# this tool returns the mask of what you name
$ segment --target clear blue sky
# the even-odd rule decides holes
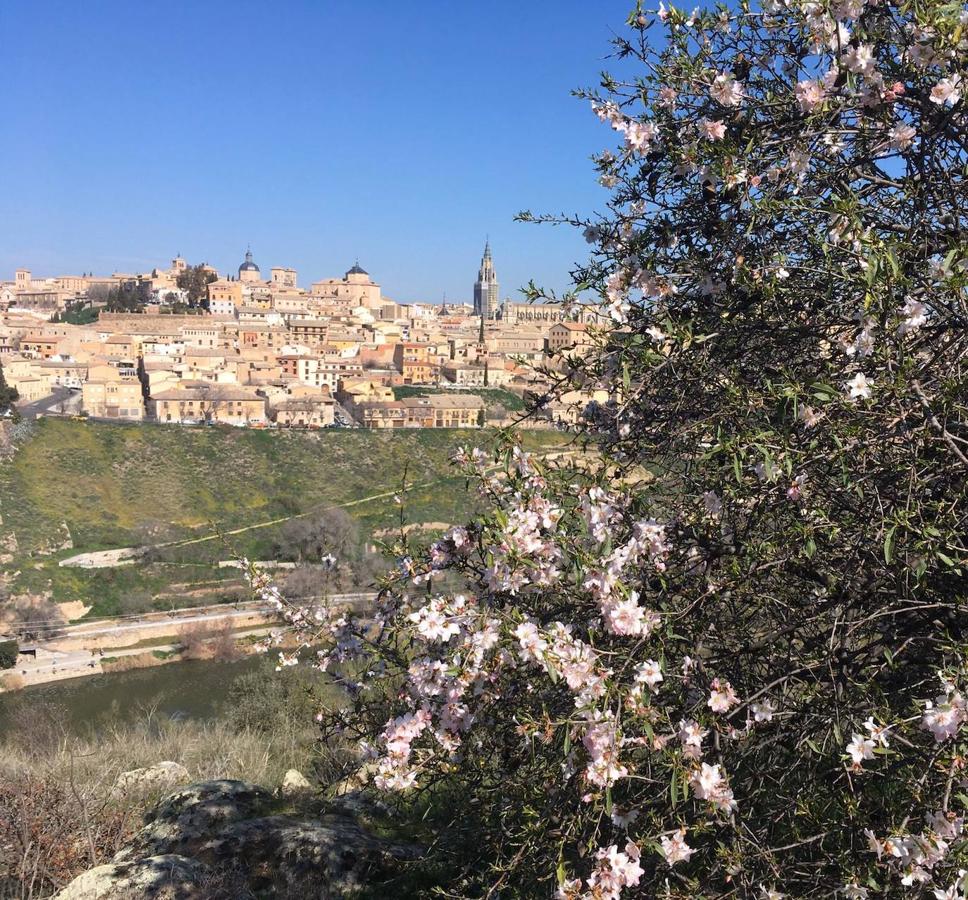
[[[175,2],[5,0],[0,6],[4,87],[0,92],[0,279],[24,265],[40,275],[143,270],[166,263],[177,252],[225,271],[237,267],[249,242],[259,266],[286,265],[299,269],[300,283],[341,274],[358,258],[390,297],[403,301],[469,298],[485,235],[490,235],[503,294],[513,295],[529,278],[558,289],[566,285],[569,266],[587,252],[580,236],[567,229],[514,224],[516,211],[589,212],[604,205],[588,156],[613,143],[611,134],[569,90],[598,82],[612,30],[621,30],[632,0],[500,0],[476,3],[436,0],[384,3],[361,0],[179,0]]]

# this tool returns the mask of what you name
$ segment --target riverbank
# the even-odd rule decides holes
[[[161,720],[214,721],[222,716],[232,683],[240,675],[258,671],[265,657],[258,655],[248,655],[232,661],[206,660],[181,660],[179,664],[116,672],[99,672],[86,677],[29,686],[19,691],[0,694],[0,735],[4,734],[18,716],[40,708],[55,708],[67,731],[77,734],[106,725],[130,724],[148,715]]]

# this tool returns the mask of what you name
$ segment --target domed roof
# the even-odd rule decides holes
[[[248,271],[252,271],[259,272],[260,270],[258,266],[253,261],[251,250],[248,250],[245,255],[245,260],[239,267],[239,272]]]
[[[357,261],[352,268],[348,270],[347,275],[369,275],[369,273],[361,267]]]

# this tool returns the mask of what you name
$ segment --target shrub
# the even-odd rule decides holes
[[[16,639],[10,640],[0,641],[0,669],[8,669],[13,668],[16,664],[19,651],[19,645]]]
[[[327,725],[358,737],[375,788],[436,827],[431,863],[447,863],[447,896],[621,897],[771,897],[964,896],[966,708],[966,546],[968,278],[964,21],[959,7],[938,3],[768,3],[761,9],[726,5],[714,12],[634,9],[615,45],[621,73],[585,95],[624,143],[596,158],[601,182],[612,191],[608,214],[574,221],[594,247],[575,280],[601,300],[590,352],[546,373],[561,390],[603,388],[612,401],[587,409],[585,430],[602,450],[598,467],[540,463],[515,446],[505,449],[501,477],[478,450],[458,457],[490,505],[482,517],[450,532],[425,555],[404,553],[373,623],[332,622],[333,649],[323,663],[343,670],[357,703]],[[444,569],[466,576],[465,595],[434,595],[433,580]],[[314,611],[294,610],[290,617],[316,639]]]
[[[231,623],[226,621],[213,626],[198,623],[186,625],[179,630],[178,645],[184,657],[188,659],[215,659],[223,661],[230,661],[241,656],[242,652],[238,646]]]

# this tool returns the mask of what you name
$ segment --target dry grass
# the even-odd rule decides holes
[[[26,683],[25,679],[20,675],[16,673],[8,673],[0,677],[0,691],[18,691],[25,687]]]
[[[187,767],[190,782],[229,777],[254,782],[270,788],[280,785],[286,769],[296,768],[308,774],[326,772],[332,762],[314,753],[312,727],[300,722],[268,734],[223,723],[178,722],[158,717],[149,709],[135,725],[118,725],[87,739],[68,734],[56,709],[40,707],[13,717],[0,745],[0,897],[33,900],[49,896],[82,871],[109,860],[141,825],[143,813],[174,786],[140,782],[120,790],[116,786],[121,773],[170,760]],[[204,896],[237,897],[242,894],[212,893]]]
[[[0,777],[20,775],[52,776],[66,780],[72,773],[76,782],[93,789],[110,788],[122,772],[153,765],[163,760],[172,760],[186,767],[193,781],[215,778],[237,778],[271,786],[279,784],[287,768],[306,768],[310,760],[311,731],[303,727],[270,735],[243,729],[239,731],[222,722],[204,723],[189,721],[181,722],[155,717],[151,711],[145,711],[143,719],[133,725],[117,725],[91,738],[80,738],[66,734],[58,724],[33,715],[38,721],[24,728],[21,722],[12,723],[7,740],[0,747]]]
[[[106,659],[102,661],[102,669],[106,672],[122,672],[152,667],[163,664],[166,660],[160,658],[149,652],[120,656],[113,659]]]

